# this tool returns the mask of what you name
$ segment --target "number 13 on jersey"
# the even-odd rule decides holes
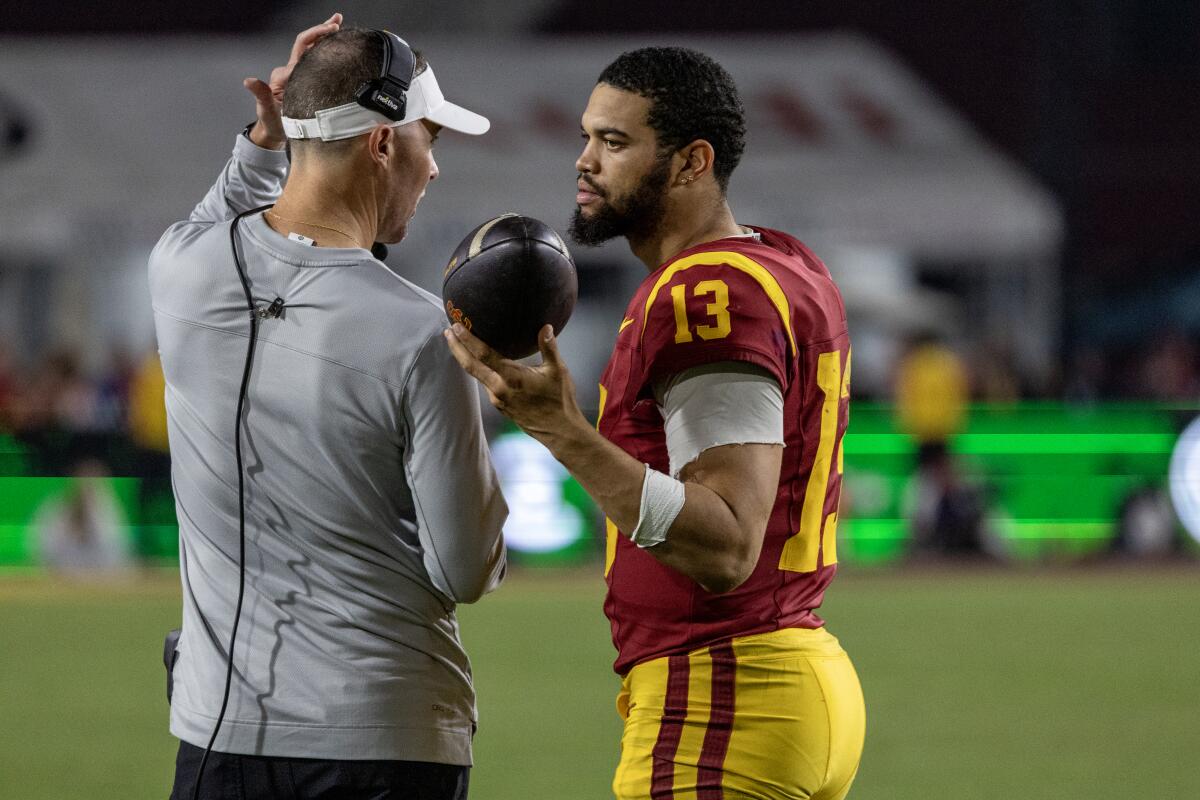
[[[840,350],[819,354],[817,365],[817,385],[823,396],[820,420],[820,432],[817,450],[805,492],[800,518],[799,530],[786,541],[779,562],[779,569],[803,573],[816,571],[819,565],[829,566],[837,562],[836,549],[836,532],[841,489],[840,480],[835,488],[834,511],[825,515],[835,451],[837,455],[837,474],[843,473],[842,441],[838,433],[841,400],[849,397],[850,355],[848,350],[844,370]]]

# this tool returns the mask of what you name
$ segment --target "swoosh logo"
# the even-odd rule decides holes
[[[624,318],[619,327],[618,332],[619,333],[623,331],[630,325],[635,321],[631,318]]]

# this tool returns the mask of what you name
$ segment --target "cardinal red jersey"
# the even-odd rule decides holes
[[[784,447],[778,489],[759,560],[750,578],[732,593],[713,595],[681,573],[663,565],[608,522],[605,571],[608,591],[605,607],[618,653],[614,669],[623,674],[635,664],[661,656],[682,653],[728,639],[787,627],[818,628],[824,623],[814,612],[836,571],[836,533],[842,469],[841,439],[848,422],[850,350],[843,300],[825,265],[797,239],[775,230],[754,228],[759,237],[731,237],[683,251],[651,273],[639,287],[627,309],[600,386],[601,408],[597,425],[602,434],[638,460],[666,473],[669,465],[662,417],[653,397],[653,384],[690,367],[726,360],[752,363],[766,370],[779,382],[784,398]]]

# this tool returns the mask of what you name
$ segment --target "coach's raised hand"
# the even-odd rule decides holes
[[[284,65],[272,69],[268,83],[256,77],[244,78],[243,85],[256,99],[257,121],[249,133],[250,140],[260,147],[279,150],[284,148],[287,141],[282,122],[282,101],[284,90],[295,66],[303,54],[323,37],[339,30],[343,18],[341,13],[334,13],[329,19],[298,34],[294,42],[288,62]]]

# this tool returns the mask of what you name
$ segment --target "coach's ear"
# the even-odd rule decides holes
[[[676,152],[674,159],[676,163],[673,173],[672,186],[688,187],[706,177],[711,175],[715,157],[715,150],[707,140],[697,139]]]
[[[396,157],[396,149],[398,145],[396,128],[380,123],[368,135],[366,141],[369,155],[371,159],[382,167],[386,168],[390,159]]]

